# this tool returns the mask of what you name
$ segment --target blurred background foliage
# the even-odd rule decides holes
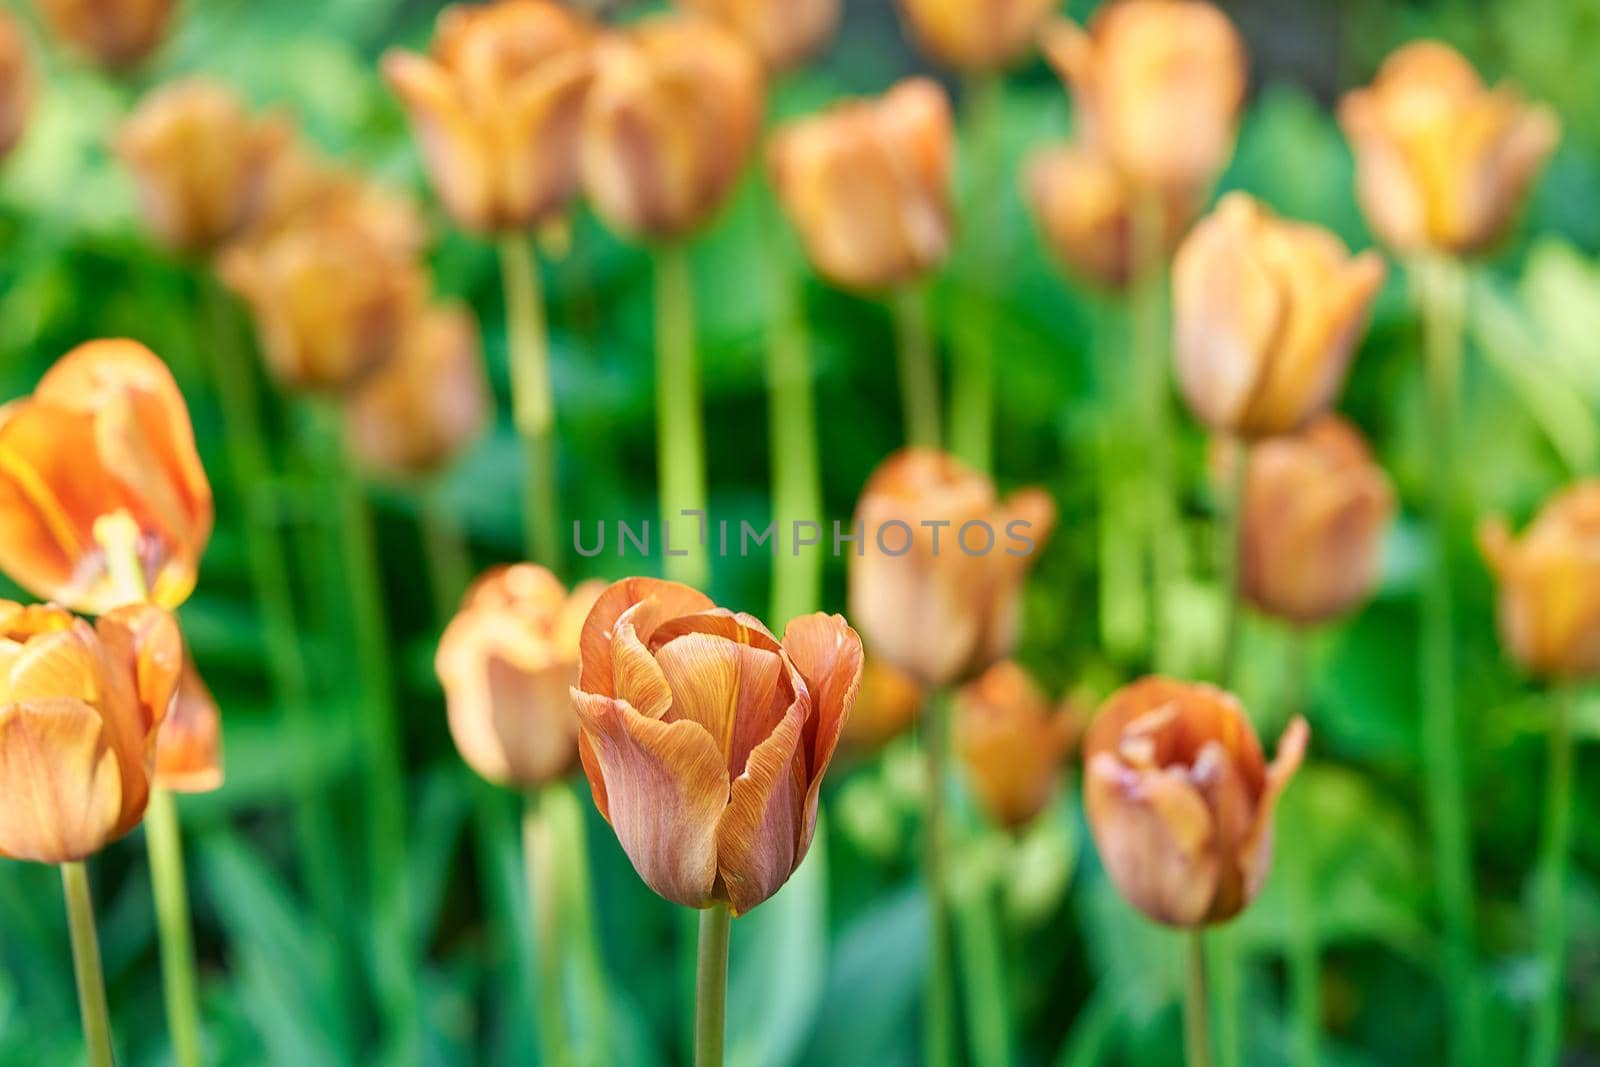
[[[221,518],[183,624],[226,716],[227,787],[183,802],[210,1045],[217,1063],[355,1063],[375,1042],[352,930],[321,925],[296,880],[285,811],[292,790],[315,790],[351,842],[361,840],[354,796],[354,685],[339,648],[342,587],[316,549],[330,508],[306,411],[274,405],[281,480],[266,493],[230,484],[204,355],[197,269],[153,250],[136,222],[131,182],[106,152],[106,134],[142,90],[195,70],[222,77],[258,106],[287,109],[325,150],[425,199],[437,223],[431,262],[440,289],[477,309],[502,406],[506,396],[502,309],[492,247],[452,231],[427,195],[403,115],[377,78],[377,55],[391,44],[425,45],[439,4],[412,0],[190,0],[170,44],[132,84],[113,81],[47,48],[30,11],[10,0],[31,27],[48,79],[25,142],[0,175],[0,397],[25,394],[50,362],[85,338],[131,335],[166,356],[186,389]],[[1352,161],[1328,105],[1403,41],[1433,35],[1457,44],[1491,79],[1506,75],[1559,110],[1566,133],[1518,240],[1474,273],[1461,483],[1474,514],[1504,511],[1520,523],[1550,491],[1600,464],[1600,0],[1424,1],[1245,0],[1221,4],[1243,29],[1254,63],[1253,98],[1224,188],[1248,189],[1285,215],[1322,222],[1358,248],[1370,244],[1352,196]],[[1421,425],[1418,322],[1399,269],[1393,272],[1342,406],[1368,433],[1406,501],[1377,600],[1355,620],[1308,642],[1314,763],[1289,792],[1279,821],[1280,865],[1264,898],[1229,935],[1244,966],[1248,1062],[1283,1063],[1288,1041],[1283,975],[1307,930],[1325,951],[1326,1063],[1436,1063],[1444,1025],[1420,783],[1415,677],[1416,579],[1425,549],[1417,513],[1428,444]],[[431,1062],[529,1063],[530,1022],[513,946],[527,937],[513,799],[477,782],[451,748],[431,664],[442,613],[423,568],[417,510],[437,506],[462,523],[479,566],[518,555],[518,448],[504,406],[496,430],[439,485],[375,487],[409,770],[409,869],[426,930],[423,1013]],[[735,925],[729,1056],[738,1065],[912,1063],[926,924],[913,861],[916,762],[894,747],[829,776],[825,833],[802,872],[771,902]],[[1136,665],[1107,663],[1096,649],[1092,348],[1116,322],[1104,299],[1063,277],[1047,260],[1012,182],[992,204],[964,203],[963,225],[995,230],[1007,253],[1004,272],[975,278],[958,256],[935,288],[941,341],[966,301],[1000,308],[997,470],[1003,484],[1048,484],[1063,518],[1029,588],[1024,660],[1052,689],[1103,692]],[[1053,812],[1016,841],[984,831],[967,811],[958,893],[999,893],[1021,1063],[1170,1063],[1178,1058],[1176,942],[1121,903],[1097,869],[1071,780]],[[548,266],[566,513],[589,520],[647,519],[656,510],[648,260],[579,212],[568,252]],[[1515,677],[1496,648],[1488,577],[1472,543],[1456,545],[1458,650],[1492,1062],[1513,1062],[1534,984],[1528,899],[1543,761],[1541,694]],[[768,475],[759,244],[776,238],[755,176],[695,250],[714,518],[766,524]],[[902,440],[887,309],[810,281],[804,298],[815,354],[827,517],[847,520],[866,474]],[[591,810],[589,828],[620,1059],[646,1065],[683,1060],[688,983],[685,917],[649,893]],[[81,1047],[54,871],[0,864],[0,1064],[66,1063]],[[124,1063],[157,1064],[166,1055],[143,849],[122,844],[94,861],[107,976]],[[295,733],[272,706],[237,513],[266,505],[294,536],[302,625],[318,674],[318,725]],[[778,88],[773,111],[790,115],[930,69],[904,42],[889,0],[852,0],[832,53]],[[1593,746],[1581,749],[1568,978],[1572,1062],[1600,1063],[1600,806]],[[1191,663],[1206,663],[1222,597],[1210,573],[1210,500],[1201,435],[1186,427],[1182,460],[1191,576],[1182,599]],[[1003,110],[1009,174],[1025,149],[1071,129],[1069,99],[1038,61],[1009,80]],[[1288,634],[1256,620],[1247,632],[1241,692],[1270,739],[1290,712]],[[768,559],[719,560],[714,593],[723,604],[765,604]],[[609,554],[577,562],[582,573],[613,577],[654,565]],[[843,607],[843,563],[829,563],[827,605]],[[1582,705],[1582,737],[1600,737],[1600,700]]]

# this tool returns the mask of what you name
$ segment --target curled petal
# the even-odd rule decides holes
[[[202,793],[214,791],[223,785],[221,716],[215,699],[195,668],[192,659],[186,659],[183,673],[169,713],[158,729],[155,771],[157,785],[181,793]]]
[[[104,739],[100,714],[95,708],[81,700],[60,697],[35,699],[0,707],[0,781],[6,782],[6,803],[0,806],[0,854],[16,859],[53,864],[80,860],[100,849],[115,834],[123,804],[117,757]]]
[[[801,748],[811,708],[810,697],[799,682],[793,698],[775,727],[749,754],[742,771],[732,782],[729,802],[717,826],[718,867],[723,889],[736,914],[743,914],[770,897],[787,881],[805,855],[804,825],[808,791]]]
[[[614,624],[628,609],[645,602],[652,602],[647,614],[635,617],[633,623],[640,641],[648,642],[657,624],[677,616],[716,609],[714,602],[697,590],[679,583],[644,577],[630,577],[611,584],[596,600],[583,626],[580,641],[580,688],[587,692],[605,696],[616,696],[612,680],[611,642]]]
[[[803,858],[813,836],[820,785],[848,721],[861,687],[864,665],[862,641],[842,616],[817,613],[792,619],[785,630],[782,646],[806,685],[813,707],[805,728],[804,742],[797,757],[803,760],[805,803],[797,864]]]

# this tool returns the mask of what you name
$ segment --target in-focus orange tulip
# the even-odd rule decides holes
[[[991,820],[1008,829],[1018,829],[1033,820],[1049,805],[1064,762],[1082,726],[1070,708],[1056,709],[1025,670],[1010,660],[994,665],[957,693],[954,720],[957,750],[979,806]]]
[[[120,71],[135,66],[152,53],[165,37],[176,0],[35,0],[52,32],[75,50],[101,66]]]
[[[770,169],[779,200],[803,240],[808,256],[819,272],[838,285],[860,289],[883,289],[911,282],[940,265],[950,248],[952,223],[951,177],[954,142],[950,106],[943,90],[929,79],[906,79],[880,98],[842,103],[821,114],[791,122],[776,132],[770,151]]]
[[[260,211],[271,164],[295,135],[292,128],[282,117],[254,118],[231,88],[210,78],[197,77],[172,83],[148,96],[118,130],[114,142],[117,153],[133,172],[147,226],[165,246],[184,252],[208,251],[240,234]]]
[[[500,0],[496,3],[448,7],[440,14],[431,56],[392,49],[383,59],[383,74],[410,114],[432,183],[448,211],[462,227],[481,232],[522,230],[550,220],[567,210],[579,184],[579,138],[584,100],[593,73],[596,32],[586,19],[552,0]]]
[[[600,48],[598,70],[585,110],[582,152],[583,183],[597,213],[614,229],[639,239],[658,240],[682,237],[703,225],[724,202],[749,158],[756,141],[764,105],[763,74],[758,54],[737,36],[712,21],[687,14],[649,18],[609,37]]]
[[[721,23],[742,37],[755,48],[770,71],[782,71],[798,66],[823,48],[836,32],[841,12],[841,0],[678,0],[680,6]]]
[[[1468,62],[1449,46],[1433,40],[1403,46],[1385,61],[1371,87],[1350,92],[1341,102],[1338,116],[1357,157],[1357,195],[1374,235],[1399,253],[1430,251],[1459,255],[1483,250],[1500,239],[1524,202],[1529,188],[1560,140],[1560,123],[1549,107],[1525,104],[1517,90],[1507,84],[1488,89]]]
[[[563,778],[578,764],[578,724],[569,690],[578,679],[579,633],[604,584],[586,581],[568,592],[548,569],[532,564],[519,564],[490,570],[474,583],[442,636],[436,658],[436,670],[446,693],[449,727],[461,756],[478,774],[495,783],[530,788]]]
[[[706,596],[682,584],[630,577],[606,589],[583,626],[580,682],[571,692],[581,725],[580,753],[596,801],[643,880],[668,900],[698,909],[725,902],[739,915],[764,902],[783,885],[804,858],[814,834],[821,781],[856,697],[863,667],[860,639],[841,617],[818,613],[791,620],[781,643],[755,618],[717,608]]]
[[[1230,920],[1252,902],[1263,887],[1272,863],[1272,816],[1278,797],[1302,762],[1310,731],[1304,719],[1296,717],[1280,740],[1276,759],[1267,765],[1253,726],[1235,697],[1211,686],[1149,676],[1120,689],[1108,699],[1087,731],[1084,744],[1086,813],[1099,855],[1113,883],[1127,900],[1154,921],[1177,927],[1196,927]]]
[[[1138,189],[1185,191],[1200,200],[1231,157],[1247,83],[1247,64],[1244,43],[1225,15],[1217,7],[1199,0],[1114,0],[1098,7],[1086,30],[1065,19],[1051,23],[1043,37],[1047,57],[1073,90],[1083,132]]]
[[[852,616],[876,655],[930,688],[965,682],[1012,653],[1017,636],[1022,581],[1054,527],[1055,507],[1047,493],[1037,489],[1022,490],[1001,502],[991,482],[953,457],[935,450],[912,448],[895,453],[876,470],[864,488],[856,510],[857,554],[851,558],[849,598]]]
[[[7,156],[21,139],[32,107],[35,93],[35,74],[26,38],[15,17],[0,10],[0,160]]]
[[[854,754],[874,753],[910,729],[918,720],[927,698],[925,688],[908,675],[898,670],[880,658],[869,653],[865,657],[862,680],[854,709],[847,722],[841,740],[842,747]]]
[[[202,793],[215,791],[223,785],[222,736],[220,711],[214,697],[195,667],[192,658],[187,655],[170,708],[158,731],[154,779],[158,786],[179,793]]]
[[[1321,416],[1297,433],[1269,438],[1252,445],[1248,454],[1239,547],[1240,584],[1246,600],[1265,614],[1305,627],[1342,616],[1370,596],[1379,576],[1384,535],[1394,519],[1395,499],[1389,480],[1373,458],[1359,432],[1345,420],[1332,414]],[[1237,449],[1219,449],[1219,481],[1227,481],[1237,459]]]
[[[994,71],[1017,64],[1032,52],[1041,24],[1058,5],[1055,0],[899,0],[898,7],[908,31],[923,50],[940,62],[958,70],[970,72]]]
[[[1519,539],[1514,539],[1505,520],[1497,518],[1485,524],[1481,537],[1484,553],[1499,584],[1498,618],[1502,643],[1516,663],[1530,673],[1560,680],[1585,680],[1600,677],[1600,480],[1573,485],[1550,500]]]
[[[172,609],[189,597],[213,523],[213,497],[194,444],[187,407],[166,365],[150,350],[130,340],[100,340],[81,345],[55,363],[31,396],[0,407],[0,568],[29,592],[96,615],[133,598],[114,576],[115,565],[96,538],[97,522],[123,516],[136,531],[136,553],[150,601]]]
[[[181,639],[172,618],[153,606],[135,605],[109,611],[94,627],[54,605],[24,606],[0,600],[0,781],[6,783],[0,801],[0,856],[51,864],[82,860],[141,821],[148,799],[158,730],[172,700],[182,663]]]
[[[396,477],[426,476],[442,469],[480,438],[490,417],[492,401],[482,363],[476,319],[466,306],[452,305],[427,309],[405,330],[397,355],[354,389],[346,399],[344,410],[352,453],[372,471]]]
[[[1245,193],[1229,193],[1212,213],[1198,223],[1176,253],[1173,270],[1173,303],[1176,373],[1183,395],[1195,416],[1214,429],[1247,438],[1290,432],[1328,408],[1338,395],[1387,270],[1380,255],[1370,250],[1352,257],[1336,236],[1319,226],[1279,219]]]

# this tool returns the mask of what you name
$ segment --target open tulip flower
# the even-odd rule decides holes
[[[100,340],[81,345],[56,363],[31,395],[0,408],[0,567],[27,591],[96,615],[133,599],[118,578],[96,531],[102,519],[125,517],[136,531],[135,552],[151,602],[170,609],[184,602],[194,587],[199,559],[210,536],[213,520],[213,496],[195,448],[187,407],[166,365],[146,347],[130,340]]]
[[[1527,672],[1557,680],[1582,680],[1600,677],[1600,481],[1586,481],[1567,489],[1548,502],[1520,538],[1514,538],[1505,520],[1497,518],[1486,523],[1481,534],[1482,549],[1499,584],[1499,627],[1503,643],[1513,659]]]
[[[994,665],[957,693],[955,709],[956,747],[980,808],[995,822],[1006,829],[1020,829],[1036,817],[1049,805],[1063,764],[1082,725],[1070,708],[1056,709],[1025,670],[1010,660]]]
[[[899,0],[898,6],[907,28],[920,46],[937,61],[964,72],[987,72],[1013,66],[1031,54],[1041,24],[1058,5],[1052,0]]]
[[[35,94],[35,75],[25,36],[14,16],[0,10],[0,160],[7,156],[21,139],[32,107]]]
[[[804,859],[814,834],[821,781],[857,695],[862,671],[861,640],[842,618],[819,613],[792,619],[781,642],[751,616],[728,612],[688,586],[647,578],[629,578],[608,587],[591,610],[582,630],[580,680],[571,693],[582,727],[579,751],[596,801],[643,880],[664,898],[696,909],[723,903],[744,914],[776,893]]]
[[[143,61],[165,38],[176,0],[38,0],[37,5],[51,31],[74,49],[101,66],[117,71],[128,70]]]
[[[1336,236],[1319,226],[1279,219],[1246,193],[1230,193],[1188,236],[1176,254],[1173,270],[1173,308],[1177,378],[1189,407],[1200,420],[1217,430],[1249,439],[1292,431],[1329,407],[1339,393],[1387,270],[1379,254],[1370,250],[1352,257]]]
[[[832,37],[839,23],[842,0],[678,0],[679,6],[719,22],[742,37],[757,50],[769,71],[783,71],[797,66],[823,48]]]
[[[1370,227],[1380,240],[1402,254],[1428,251],[1456,255],[1478,252],[1496,243],[1521,207],[1528,189],[1560,140],[1560,124],[1548,107],[1526,105],[1512,86],[1486,87],[1472,66],[1447,44],[1422,40],[1399,49],[1385,61],[1372,85],[1345,95],[1338,116],[1356,154],[1357,194]]]
[[[462,227],[479,232],[519,231],[554,219],[567,209],[579,186],[578,143],[585,95],[594,71],[594,44],[598,33],[586,19],[553,0],[499,0],[495,3],[450,6],[440,14],[431,56],[396,50],[385,55],[383,73],[411,116],[431,180],[448,211]]]
[[[951,181],[954,141],[950,107],[943,89],[927,78],[906,79],[878,99],[842,103],[819,115],[790,122],[775,134],[770,153],[771,172],[779,200],[801,236],[810,259],[821,274],[843,287],[874,290],[903,285],[926,275],[944,261],[949,249],[952,229]]]
[[[1300,765],[1310,734],[1304,719],[1296,718],[1282,737],[1275,761],[1266,764],[1253,726],[1235,697],[1211,686],[1151,676],[1121,688],[1106,701],[1085,735],[1085,810],[1100,857],[1113,883],[1128,901],[1154,921],[1177,927],[1192,928],[1230,920],[1255,899],[1266,881],[1272,858],[1272,818],[1277,799]]]
[[[160,726],[154,773],[154,784],[177,793],[203,793],[218,790],[223,783],[221,716],[216,700],[196,669],[192,657],[186,656],[169,711]]]

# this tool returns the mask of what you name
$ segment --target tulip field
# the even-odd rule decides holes
[[[1591,786],[1600,715],[1600,15],[1596,0],[1317,4],[1195,0],[0,0],[0,1064],[651,1067],[1204,1067],[1600,1065],[1600,797]]]

